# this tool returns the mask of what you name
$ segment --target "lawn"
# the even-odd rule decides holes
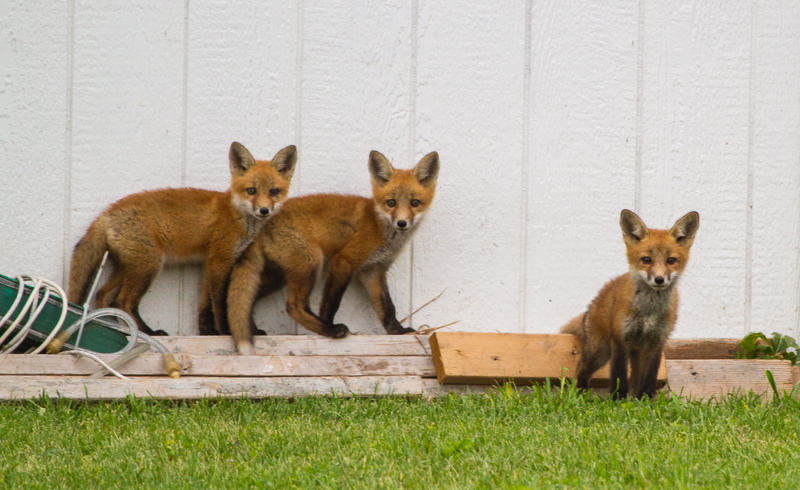
[[[796,488],[800,485],[800,402],[788,397],[767,403],[754,396],[735,396],[719,404],[668,400],[615,402],[569,391],[521,393],[507,386],[486,395],[453,395],[433,400],[401,398],[300,398],[292,400],[219,400],[188,403],[139,400],[109,403],[87,403],[46,400],[0,404],[0,488],[198,488],[221,487],[390,488],[541,488],[545,487]]]

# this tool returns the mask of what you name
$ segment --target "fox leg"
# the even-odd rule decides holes
[[[588,313],[584,318],[582,341],[582,349],[577,368],[577,387],[584,390],[588,389],[591,378],[594,373],[608,361],[611,355],[611,347],[609,341],[592,332]]]
[[[340,306],[344,294],[350,282],[352,275],[352,268],[343,259],[335,259],[331,261],[330,269],[323,291],[320,307],[319,317],[328,324],[333,324],[334,317]]]
[[[345,324],[333,324],[322,319],[311,311],[309,305],[309,299],[314,283],[316,272],[314,267],[301,272],[295,271],[287,275],[288,292],[287,311],[293,319],[309,330],[322,335],[337,338],[345,337],[350,332]]]
[[[262,251],[256,247],[251,247],[239,260],[230,273],[225,303],[227,322],[238,351],[243,354],[252,352],[253,347],[252,330],[252,311],[254,303],[261,287],[261,277],[265,262]]]
[[[206,278],[208,272],[204,271],[200,291],[198,298],[198,327],[200,335],[213,335],[218,333],[214,328],[214,317],[212,307],[212,303],[208,289],[207,279]]]
[[[612,341],[610,375],[610,390],[614,399],[620,399],[625,398],[628,394],[629,389],[628,378],[628,365],[626,352],[624,344]]]
[[[117,297],[122,281],[122,274],[119,266],[115,266],[111,276],[107,282],[100,288],[96,294],[95,301],[97,308],[110,307],[118,307],[117,302]],[[80,300],[81,302],[86,298]]]
[[[638,370],[638,383],[633,386],[635,396],[640,397],[646,396],[651,397],[655,394],[657,382],[657,377],[662,355],[662,348],[656,349],[648,349],[640,354]]]
[[[230,334],[230,329],[227,320],[227,307],[226,296],[229,285],[231,270],[234,264],[232,260],[216,260],[207,262],[204,276],[205,288],[207,295],[205,309],[210,309],[212,314],[212,323],[207,326],[208,330],[221,334]]]
[[[147,291],[158,272],[159,266],[153,267],[140,266],[138,267],[120,267],[123,278],[116,300],[118,307],[132,315],[141,331],[149,335],[168,335],[164,330],[152,330],[144,321],[139,313],[138,309],[141,299]]]
[[[377,314],[382,325],[388,334],[402,334],[415,331],[414,329],[402,326],[396,317],[396,309],[389,292],[385,269],[378,267],[374,267],[363,272],[359,275],[359,279],[362,283],[367,291],[374,310]]]

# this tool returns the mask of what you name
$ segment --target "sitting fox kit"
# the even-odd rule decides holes
[[[371,151],[368,164],[373,188],[373,199],[349,195],[327,194],[308,195],[287,200],[279,213],[264,228],[248,251],[240,258],[231,274],[228,295],[228,320],[238,351],[245,353],[252,351],[251,316],[252,306],[257,296],[269,294],[286,284],[288,289],[287,312],[301,325],[311,331],[334,338],[343,337],[350,333],[347,326],[333,321],[344,293],[353,275],[365,286],[374,309],[388,334],[401,334],[414,330],[402,326],[395,317],[395,307],[389,294],[386,273],[393,261],[418,225],[433,199],[439,167],[438,153],[433,152],[423,157],[412,170],[395,169],[380,152]],[[318,316],[310,310],[309,300],[317,275],[322,269],[327,273]]]
[[[97,293],[97,306],[120,308],[134,317],[140,330],[149,334],[167,334],[162,331],[152,331],[137,312],[140,301],[165,263],[205,262],[205,268],[201,286],[199,324],[200,334],[212,334],[216,330],[223,334],[226,330],[225,291],[230,271],[236,259],[250,244],[265,222],[271,217],[286,198],[296,162],[296,148],[290,145],[276,153],[271,161],[257,161],[243,145],[235,141],[228,152],[232,187],[226,192],[187,188],[153,190],[127,196],[114,203],[96,218],[74,249],[70,266],[69,301],[83,304],[88,293],[87,288],[107,249],[113,267],[111,278]]]
[[[628,210],[622,210],[620,222],[631,273],[617,277],[605,285],[591,303],[586,313],[573,319],[561,329],[562,333],[574,334],[580,339],[582,350],[577,369],[577,387],[587,389],[593,374],[611,358],[611,388],[615,397],[622,398],[630,392],[636,397],[653,396],[656,389],[656,381],[664,344],[674,327],[677,315],[678,299],[676,284],[689,259],[689,252],[699,225],[699,213],[692,211],[681,218],[668,230],[648,229],[636,214]],[[631,365],[630,383],[627,376],[629,360]]]

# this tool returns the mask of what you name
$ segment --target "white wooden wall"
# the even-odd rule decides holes
[[[461,320],[460,330],[552,332],[583,308],[607,279],[627,270],[617,219],[621,207],[636,209],[651,227],[667,227],[688,210],[699,210],[702,222],[683,283],[677,337],[740,336],[750,331],[800,333],[800,4],[795,0],[752,2],[748,0],[601,1],[313,1],[0,0],[0,273],[33,273],[65,282],[70,251],[93,218],[109,203],[132,192],[166,186],[195,186],[223,190],[228,186],[227,151],[232,140],[242,141],[257,157],[268,158],[287,143],[299,145],[299,165],[291,190],[296,195],[326,190],[368,195],[367,153],[376,148],[405,168],[431,149],[440,151],[442,167],[436,201],[421,230],[393,268],[390,283],[401,316],[445,289],[444,296],[412,319],[415,326]],[[144,300],[142,311],[153,327],[184,334],[196,332],[197,267],[166,268]],[[361,291],[351,287],[339,317],[358,333],[381,331]],[[259,304],[257,321],[271,333],[296,332],[279,294]]]

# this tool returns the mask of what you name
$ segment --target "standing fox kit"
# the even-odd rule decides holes
[[[611,359],[611,388],[618,399],[627,396],[629,390],[636,397],[655,394],[657,374],[665,341],[673,329],[677,317],[678,299],[676,284],[689,259],[689,252],[699,225],[699,213],[692,211],[681,218],[668,230],[650,230],[636,214],[628,210],[622,210],[620,222],[631,273],[616,277],[605,285],[591,303],[586,313],[573,319],[561,329],[562,333],[574,334],[580,339],[582,350],[577,369],[577,387],[587,389],[593,373]],[[628,360],[631,365],[631,377],[628,383]]]
[[[414,330],[402,326],[395,317],[395,307],[389,294],[386,273],[391,264],[413,232],[431,203],[434,196],[439,166],[439,156],[435,151],[423,157],[412,170],[395,169],[380,152],[371,151],[368,164],[372,183],[373,199],[349,195],[325,194],[311,195],[289,199],[284,204],[281,212],[268,223],[232,271],[228,294],[228,322],[239,352],[246,353],[253,349],[250,322],[252,306],[258,295],[269,294],[286,284],[288,288],[287,312],[302,326],[316,333],[336,338],[345,336],[350,332],[346,325],[332,323],[343,295],[352,277],[356,276],[366,289],[373,307],[388,334],[401,334]],[[327,272],[318,316],[309,308],[309,298],[319,270]]]
[[[107,249],[113,266],[111,277],[97,294],[97,307],[117,307],[134,316],[140,330],[149,334],[167,334],[162,331],[155,332],[143,321],[138,311],[139,302],[165,263],[205,262],[200,298],[199,329],[201,334],[213,334],[216,328],[221,334],[226,330],[225,291],[230,271],[239,255],[247,248],[263,225],[276,211],[286,197],[296,161],[296,147],[288,146],[277,153],[271,161],[257,161],[243,145],[234,141],[229,152],[231,187],[225,192],[186,188],[153,190],[130,195],[114,203],[96,218],[75,248],[71,259],[69,283],[69,301],[82,304],[86,299],[88,284]]]

